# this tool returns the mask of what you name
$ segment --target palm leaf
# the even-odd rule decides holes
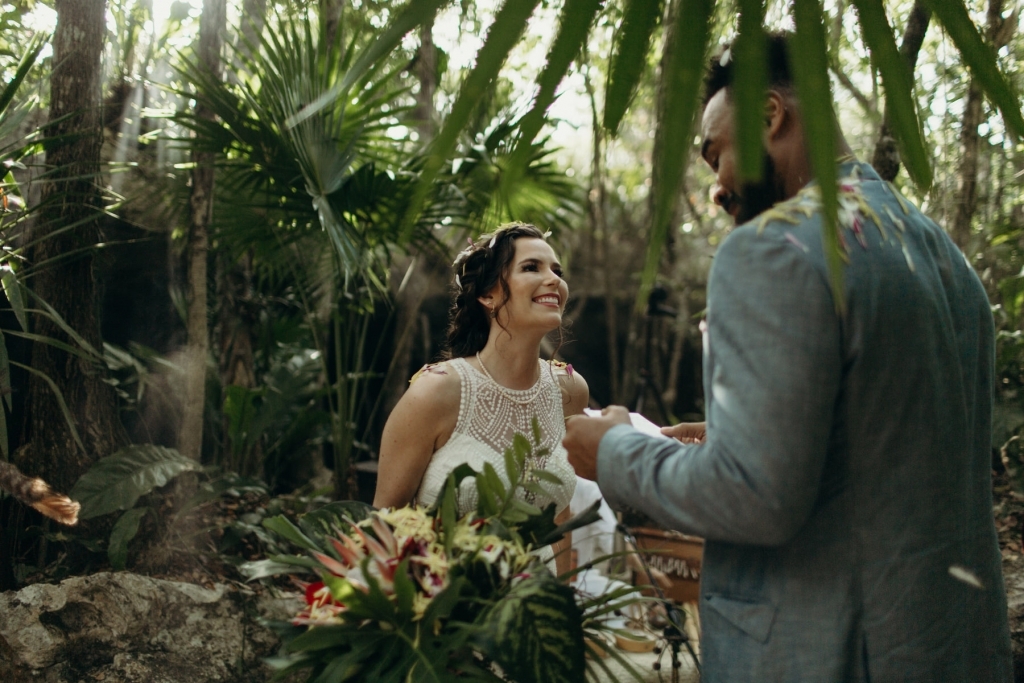
[[[532,155],[532,143],[544,123],[547,110],[554,100],[556,89],[580,51],[588,35],[595,16],[603,4],[603,0],[566,0],[562,13],[558,32],[548,53],[546,66],[537,79],[538,92],[532,108],[519,122],[519,140],[509,160],[502,185],[505,192],[520,178]]]
[[[801,114],[813,169],[820,186],[823,212],[823,244],[836,310],[845,313],[845,300],[843,282],[843,256],[839,242],[837,222],[838,200],[836,165],[836,127],[833,110],[829,77],[825,31],[822,21],[822,8],[819,0],[794,0],[793,11],[796,28],[791,45],[790,58],[802,109]]]
[[[740,0],[739,35],[732,49],[732,57],[735,61],[733,91],[735,106],[737,139],[736,143],[739,158],[738,173],[740,181],[760,181],[763,170],[763,116],[767,76],[764,32],[762,27],[765,9],[763,0]]]
[[[653,31],[661,16],[663,9],[663,0],[627,0],[622,21],[615,36],[606,89],[603,127],[614,135],[637,89],[646,65]]]
[[[1024,137],[1024,118],[1021,114],[1019,97],[999,70],[994,50],[985,42],[972,21],[962,0],[926,0],[926,4],[943,26],[961,54],[965,63],[982,88],[1002,112],[1008,126],[1019,137]]]
[[[888,21],[881,0],[852,0],[857,9],[865,41],[873,54],[873,62],[880,71],[886,93],[886,107],[891,116],[896,137],[900,144],[903,160],[909,175],[921,189],[926,190],[932,183],[932,170],[926,149],[921,125],[912,96],[913,83],[904,61],[900,56]]]
[[[652,211],[651,228],[646,259],[638,300],[638,306],[646,300],[646,295],[654,281],[663,249],[678,203],[680,186],[693,138],[693,125],[705,64],[704,58],[710,35],[710,23],[715,0],[682,0],[677,9],[677,16],[670,26],[664,50],[655,145],[652,197]]]

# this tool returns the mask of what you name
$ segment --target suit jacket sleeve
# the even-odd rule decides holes
[[[842,372],[841,329],[825,274],[811,263],[802,244],[774,231],[759,235],[751,225],[737,229],[718,249],[709,279],[705,371],[707,442],[696,447],[644,435],[624,425],[611,429],[601,441],[598,456],[598,481],[611,506],[634,508],[668,527],[719,541],[763,545],[782,545],[794,536],[808,518],[818,495]]]

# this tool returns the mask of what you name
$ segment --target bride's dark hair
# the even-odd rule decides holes
[[[453,304],[450,310],[450,319],[444,358],[455,358],[471,356],[483,349],[489,336],[491,318],[495,317],[511,296],[506,276],[515,254],[515,241],[522,237],[544,239],[548,236],[532,224],[510,223],[501,226],[492,233],[482,235],[459,254],[453,265],[455,271]],[[503,293],[502,301],[490,312],[478,299],[492,291],[496,284],[500,286]]]

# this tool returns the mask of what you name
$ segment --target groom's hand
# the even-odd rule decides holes
[[[603,409],[600,417],[591,417],[579,415],[571,416],[566,423],[566,435],[562,442],[568,453],[568,458],[575,470],[577,475],[583,478],[597,481],[597,452],[601,439],[610,428],[619,424],[630,424],[629,412],[626,408],[619,406],[610,406]]]

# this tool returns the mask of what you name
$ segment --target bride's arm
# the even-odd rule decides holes
[[[460,398],[460,381],[454,371],[444,372],[443,365],[430,372],[425,372],[415,379],[389,416],[382,435],[376,490],[373,505],[378,508],[404,506],[412,501],[434,452],[446,442],[453,432],[458,415]]]
[[[589,387],[583,376],[577,372],[570,374],[563,370],[559,377],[566,401],[563,405],[563,414],[567,418],[573,415],[583,414],[584,409],[588,407],[589,401]],[[555,558],[556,570],[559,575],[569,571],[571,562],[570,553],[572,539],[570,535],[552,546]],[[570,519],[571,513],[567,506],[555,519],[556,523],[560,524]]]

